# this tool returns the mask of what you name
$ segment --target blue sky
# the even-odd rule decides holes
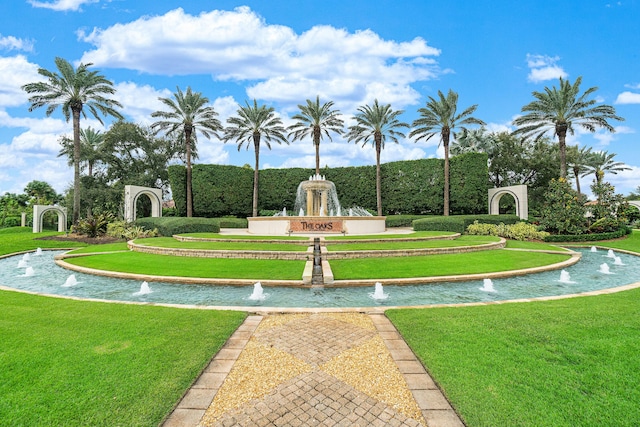
[[[118,99],[128,120],[150,125],[152,112],[163,108],[157,97],[170,97],[177,87],[190,87],[208,97],[224,123],[248,99],[273,106],[287,125],[305,99],[333,100],[347,122],[359,106],[377,99],[405,112],[402,120],[411,123],[429,96],[452,89],[459,93],[459,109],[478,103],[475,116],[487,122],[489,130],[508,130],[523,106],[533,100],[531,92],[557,84],[560,76],[572,81],[582,75],[582,91],[597,85],[596,99],[614,106],[625,122],[612,122],[618,132],[590,134],[579,129],[567,142],[613,153],[632,170],[605,177],[624,195],[640,186],[640,47],[640,4],[638,0],[475,1],[339,0],[254,1],[94,0],[13,0],[0,3],[0,192],[21,193],[28,182],[35,179],[48,182],[60,193],[72,183],[72,171],[58,155],[60,135],[71,134],[71,124],[65,122],[60,110],[46,118],[43,109],[29,113],[27,97],[20,86],[38,80],[37,68],[55,70],[54,59],[58,55],[76,64],[89,62],[116,85]],[[337,135],[321,144],[321,166],[335,167],[376,163],[372,147],[350,144]],[[314,167],[313,143],[307,140],[261,150],[261,167]],[[237,151],[236,144],[198,138],[199,163],[254,164],[253,151]],[[428,142],[403,141],[399,144],[387,144],[382,154],[382,162],[443,156],[436,137]],[[100,129],[100,124],[90,117],[81,124]],[[580,181],[585,189],[593,178],[587,176]]]

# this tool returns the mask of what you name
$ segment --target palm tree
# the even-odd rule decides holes
[[[578,194],[581,194],[581,190],[579,178],[587,173],[588,169],[587,167],[590,161],[592,154],[592,147],[587,147],[569,146],[567,150],[567,159],[568,167],[572,170],[576,183],[576,187]]]
[[[398,120],[398,116],[402,114],[403,110],[392,110],[390,104],[380,105],[376,99],[372,106],[366,105],[358,107],[358,112],[355,116],[356,124],[349,127],[349,131],[347,135],[348,141],[352,141],[358,143],[362,142],[364,147],[370,141],[376,150],[376,182],[377,212],[378,216],[382,216],[381,184],[380,161],[381,152],[387,139],[397,143],[399,137],[404,138],[405,134],[397,129],[402,128],[409,128],[408,124]]]
[[[238,152],[246,142],[247,151],[252,143],[253,144],[255,155],[254,181],[252,211],[252,217],[258,217],[258,190],[259,168],[259,156],[261,139],[264,136],[266,147],[271,149],[270,143],[273,142],[289,144],[285,134],[286,130],[282,124],[282,120],[275,113],[274,108],[263,105],[258,106],[257,102],[254,98],[253,105],[246,102],[246,106],[241,106],[237,111],[237,116],[230,117],[226,122],[230,125],[225,128],[223,139],[225,143],[231,140],[235,140],[238,145]]]
[[[26,84],[21,88],[31,95],[29,99],[30,104],[29,111],[32,111],[40,107],[47,106],[46,115],[49,116],[60,106],[67,122],[72,118],[74,151],[73,161],[74,165],[74,182],[73,225],[77,226],[80,208],[80,171],[79,164],[81,157],[80,128],[80,117],[86,117],[85,105],[89,111],[99,122],[104,123],[98,113],[106,116],[112,116],[122,120],[122,115],[114,108],[123,106],[118,102],[105,96],[115,94],[113,83],[97,72],[88,69],[93,63],[81,64],[75,69],[69,62],[62,58],[56,57],[55,62],[58,72],[53,72],[43,68],[38,68],[38,73],[48,80]]]
[[[320,165],[319,148],[321,140],[324,134],[332,142],[329,132],[332,131],[339,134],[343,133],[344,121],[338,117],[340,111],[332,109],[334,102],[330,101],[320,105],[318,95],[314,103],[311,99],[306,99],[307,105],[298,105],[300,112],[291,118],[298,121],[289,127],[289,137],[294,136],[292,141],[301,140],[305,137],[311,136],[315,147],[315,153],[316,175],[320,175]]]
[[[583,177],[593,173],[595,176],[597,184],[601,184],[605,174],[605,172],[609,172],[613,174],[631,169],[621,162],[616,162],[613,160],[616,155],[615,153],[609,153],[605,151],[591,153],[587,163],[586,168],[582,175]]]
[[[450,136],[456,137],[456,132],[453,130],[457,127],[464,131],[466,125],[474,124],[479,125],[486,125],[483,121],[472,116],[477,108],[477,104],[472,105],[459,114],[456,114],[457,108],[458,94],[450,89],[446,96],[440,91],[438,91],[438,99],[430,97],[425,107],[418,109],[420,117],[414,121],[412,125],[413,129],[409,136],[416,137],[416,142],[422,139],[426,141],[436,135],[440,135],[441,140],[444,150],[444,215],[449,216],[449,201],[450,197],[449,192],[449,148]]]
[[[464,128],[457,137],[450,145],[450,155],[458,155],[471,152],[481,152],[488,153],[491,149],[493,145],[493,135],[488,133],[484,126],[477,129],[468,129]]]
[[[87,176],[92,177],[95,164],[103,159],[103,153],[102,153],[105,135],[100,131],[89,127],[80,130],[80,141],[81,145],[80,154],[81,155],[80,162],[87,162]],[[66,156],[68,159],[68,165],[73,165],[74,160],[73,153],[74,149],[72,140],[65,136],[61,140],[62,148],[58,154],[58,157]]]
[[[174,134],[184,138],[186,162],[186,211],[187,217],[193,217],[192,173],[191,159],[193,150],[192,146],[197,139],[197,131],[210,140],[212,135],[219,137],[217,132],[222,130],[222,125],[216,117],[218,114],[212,106],[208,106],[209,99],[198,92],[194,92],[188,86],[185,93],[177,86],[177,91],[173,94],[173,98],[158,98],[167,107],[169,111],[156,111],[150,116],[162,119],[151,124],[151,128],[157,131],[162,130],[167,134]]]
[[[533,95],[536,100],[522,107],[522,112],[527,113],[512,121],[518,128],[514,133],[528,137],[532,136],[537,140],[549,131],[553,131],[554,136],[558,136],[560,155],[560,178],[566,178],[567,174],[566,149],[566,133],[574,134],[574,125],[578,125],[591,132],[595,132],[597,127],[601,127],[613,133],[615,130],[607,120],[613,120],[624,121],[622,117],[617,116],[614,107],[606,104],[598,105],[596,99],[588,99],[590,95],[596,91],[598,87],[592,87],[586,90],[583,94],[579,95],[582,78],[578,77],[573,85],[567,80],[559,79],[559,88],[545,88],[544,92],[533,91]]]

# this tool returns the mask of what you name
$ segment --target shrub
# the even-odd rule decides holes
[[[77,225],[73,231],[79,234],[88,236],[89,237],[97,237],[106,234],[108,225],[115,217],[110,213],[103,213],[79,220]]]
[[[553,179],[549,184],[549,188],[545,195],[545,203],[540,212],[540,225],[547,231],[556,234],[583,234],[587,229],[586,210],[584,205],[586,197],[577,193],[570,185],[566,179],[562,178],[557,180]]]
[[[219,228],[248,228],[248,221],[246,218],[224,217],[219,219]]]
[[[4,219],[2,226],[5,227],[16,227],[21,226],[21,216],[9,216]]]
[[[467,227],[467,233],[475,235],[489,235],[502,237],[515,240],[543,240],[549,233],[543,231],[539,231],[535,225],[524,222],[519,222],[514,224],[506,225],[503,223],[497,225],[480,223],[477,221],[473,221],[475,222]]]
[[[424,218],[424,215],[395,215],[391,216],[387,216],[385,221],[386,227],[411,227],[414,220]]]
[[[158,235],[157,229],[147,230],[144,227],[122,221],[115,221],[108,224],[106,234],[111,237],[122,239],[131,240],[137,238],[154,237]]]
[[[202,232],[209,232],[216,233],[220,231],[219,221],[217,219],[193,217],[192,218],[180,217],[170,217],[166,218],[150,217],[135,220],[135,224],[150,229],[157,229],[158,233],[163,236],[171,236],[175,234]]]
[[[604,217],[594,222],[589,228],[590,233],[604,233],[613,232],[619,229],[621,225],[619,221],[613,218],[609,217]]]
[[[631,233],[632,229],[626,226],[622,226],[617,231],[605,233],[584,234],[574,235],[556,235],[552,234],[545,237],[544,240],[546,242],[579,242],[592,241],[607,240],[619,238]]]

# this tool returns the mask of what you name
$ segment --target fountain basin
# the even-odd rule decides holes
[[[280,235],[303,234],[345,234],[358,235],[383,233],[386,231],[385,216],[275,216],[273,217],[248,217],[248,233],[258,235]]]

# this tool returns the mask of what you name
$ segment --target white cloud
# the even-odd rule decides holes
[[[0,76],[3,76],[0,80],[0,108],[12,106],[17,106],[26,103],[28,99],[27,93],[22,90],[22,85],[32,82],[44,80],[38,73],[38,66],[29,62],[23,55],[17,55],[8,57],[0,56]]]
[[[33,44],[31,41],[17,38],[13,36],[8,36],[2,37],[0,34],[0,49],[11,50],[18,50],[30,52],[33,50]]]
[[[528,80],[534,83],[538,83],[544,81],[557,79],[561,77],[565,79],[568,75],[561,66],[555,64],[560,59],[558,56],[552,57],[544,55],[537,55],[527,54],[527,66],[530,68],[530,72],[528,76]]]
[[[46,1],[28,0],[29,4],[36,8],[43,8],[50,9],[56,11],[76,11],[80,10],[81,6],[85,4],[96,3],[100,0],[60,0]]]
[[[620,93],[617,97],[615,103],[618,104],[640,104],[640,93],[630,92],[631,91],[627,91]]]
[[[116,93],[115,97],[123,106],[122,113],[130,117],[134,122],[147,125],[150,125],[154,119],[150,116],[153,112],[164,109],[164,104],[157,98],[172,98],[172,93],[167,88],[159,91],[149,85],[140,86],[132,82],[122,82],[115,85]]]
[[[247,90],[249,97],[293,103],[299,101],[301,97],[311,98],[318,94],[325,98],[335,100],[337,106],[350,105],[377,98],[381,101],[404,105],[417,103],[420,95],[409,86],[414,82],[432,79],[442,73],[434,59],[441,52],[419,37],[407,42],[384,40],[371,30],[352,32],[328,26],[316,26],[299,35],[286,26],[268,24],[248,7],[240,7],[230,11],[215,10],[192,16],[177,8],[160,16],[144,17],[132,22],[79,34],[80,39],[94,45],[95,49],[85,53],[80,61],[93,63],[97,66],[127,68],[152,74],[185,75],[209,73],[219,80],[248,81],[252,83]]]

